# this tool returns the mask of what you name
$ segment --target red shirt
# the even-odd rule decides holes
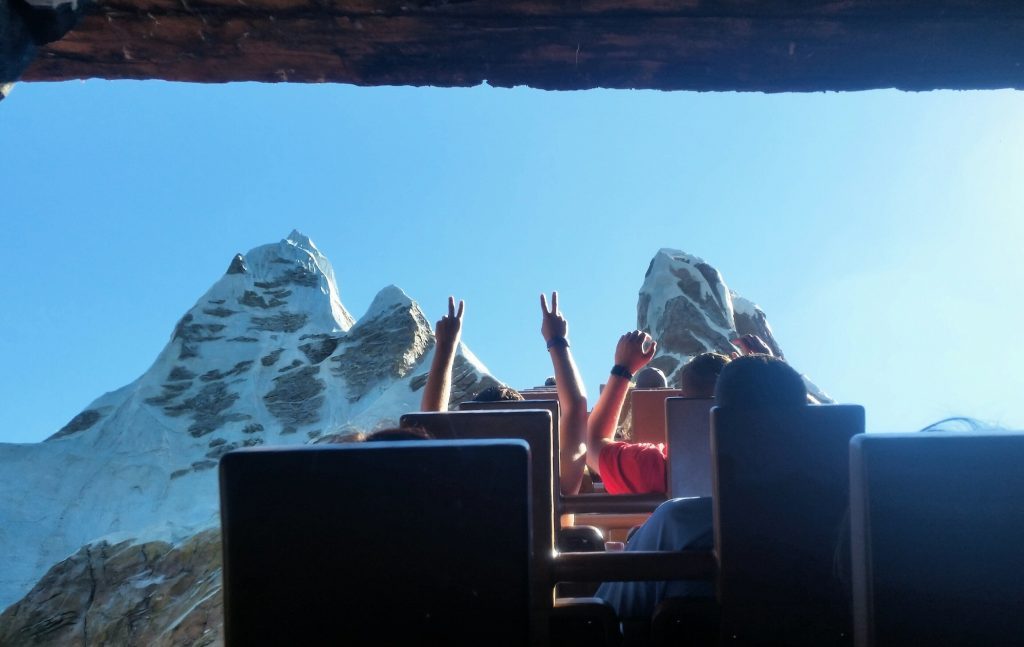
[[[662,493],[667,492],[666,477],[666,449],[664,444],[612,442],[602,448],[599,458],[599,473],[607,492],[611,494],[629,494]]]

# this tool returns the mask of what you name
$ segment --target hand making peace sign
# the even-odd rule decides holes
[[[545,294],[540,295],[542,314],[542,326],[541,331],[545,341],[549,343],[549,348],[552,339],[559,338],[566,339],[568,332],[568,325],[558,308],[558,293],[554,290],[551,297],[551,306],[549,310],[548,303]]]
[[[464,301],[460,300],[456,311],[454,296],[449,296],[448,301],[448,314],[440,319],[435,326],[435,338],[438,346],[446,348],[453,348],[458,344],[461,335],[462,321],[464,310]]]

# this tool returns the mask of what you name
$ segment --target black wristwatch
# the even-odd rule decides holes
[[[623,365],[615,364],[610,371],[610,374],[625,378],[627,381],[631,381],[633,378],[633,374],[629,372],[627,368]]]

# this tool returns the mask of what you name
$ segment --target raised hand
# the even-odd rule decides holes
[[[650,362],[656,351],[657,345],[648,333],[637,330],[621,335],[616,347],[614,357],[615,365],[612,369],[612,375],[618,379],[609,379],[599,397],[589,417],[586,448],[587,453],[586,462],[592,473],[600,474],[600,457],[603,449],[612,443],[615,431],[629,388],[630,380],[617,369],[621,366],[631,375],[636,373]]]
[[[585,441],[587,430],[588,410],[585,388],[567,341],[568,325],[558,306],[558,293],[552,291],[550,309],[545,294],[540,295],[542,314],[541,332],[546,342],[553,366],[560,409],[559,430],[559,483],[562,494],[577,494],[580,488],[587,452]]]
[[[554,338],[566,338],[568,334],[568,325],[558,308],[558,293],[554,290],[551,297],[551,307],[549,309],[547,300],[545,294],[541,293],[540,297],[542,312],[542,325],[541,332],[546,342],[550,342]]]
[[[435,326],[435,348],[434,355],[421,401],[421,411],[447,411],[451,392],[451,374],[457,347],[460,339],[464,309],[464,302],[460,300],[456,311],[454,296],[448,296],[448,314],[440,319]]]
[[[657,344],[649,334],[638,330],[634,330],[621,336],[617,344],[615,352],[615,364],[623,366],[633,375],[650,362],[656,352]]]
[[[436,343],[439,347],[447,349],[454,349],[457,345],[461,336],[462,321],[464,310],[464,301],[459,300],[457,312],[453,295],[448,297],[448,314],[440,319],[435,326],[435,337]]]

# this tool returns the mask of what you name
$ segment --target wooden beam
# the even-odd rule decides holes
[[[99,4],[67,37],[43,48],[23,79],[40,81],[90,78],[193,81],[338,82],[360,85],[503,86],[526,85],[541,89],[642,88],[669,90],[815,91],[898,87],[903,90],[1024,88],[1024,4],[1015,0],[681,0],[594,1],[590,2],[473,0],[408,2],[355,0],[113,0]]]

